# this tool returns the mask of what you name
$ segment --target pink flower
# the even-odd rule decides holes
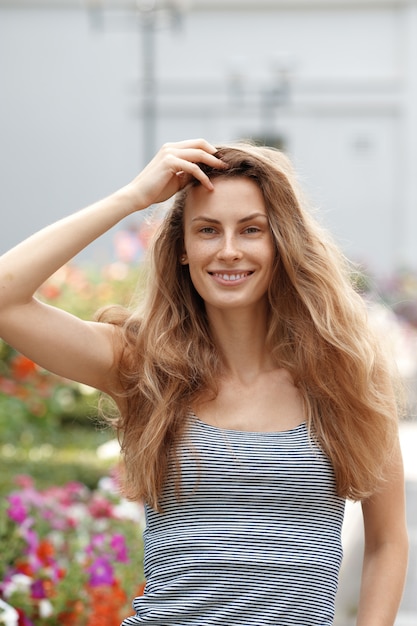
[[[130,263],[137,259],[141,256],[142,248],[138,235],[138,233],[132,230],[122,230],[116,232],[114,239],[115,249],[116,255],[121,262]]]
[[[126,563],[129,561],[127,548],[124,536],[120,534],[114,534],[111,539],[111,543],[110,544],[112,549],[114,550],[117,561],[120,562]]]
[[[88,569],[88,572],[90,576],[89,584],[93,587],[103,585],[112,585],[114,581],[113,569],[111,564],[107,557],[101,556],[95,559]]]
[[[113,508],[110,502],[105,498],[99,496],[95,496],[91,501],[89,505],[89,511],[91,515],[95,518],[109,518],[113,517]]]
[[[7,511],[8,516],[16,523],[21,524],[27,518],[28,512],[24,504],[22,498],[16,494],[12,494],[8,497],[9,507]]]
[[[16,485],[24,489],[29,488],[33,488],[34,486],[34,482],[32,477],[28,475],[24,474],[20,474],[22,475],[19,475],[14,478],[14,483],[15,481]]]
[[[90,555],[94,553],[94,551],[101,551],[105,548],[106,538],[104,534],[100,533],[101,534],[96,534],[91,537],[91,541],[89,546],[88,546],[87,550]]]
[[[39,540],[37,532],[33,529],[26,523],[21,529],[21,535],[26,541],[29,553],[35,553],[37,549],[39,544]]]
[[[18,386],[15,381],[4,377],[0,376],[0,392],[1,392],[7,395],[12,396],[17,395],[17,392]]]

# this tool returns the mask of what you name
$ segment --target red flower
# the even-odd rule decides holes
[[[54,546],[47,540],[44,539],[40,541],[36,551],[37,556],[44,565],[48,565],[52,563],[55,552]]]
[[[11,369],[13,377],[20,380],[25,379],[35,372],[37,367],[35,363],[31,360],[23,355],[18,354],[12,359],[11,364]]]
[[[67,611],[63,612],[59,615],[59,623],[63,626],[76,626],[80,623],[79,621],[85,610],[83,604],[80,600],[76,600],[75,602],[71,604]]]
[[[19,608],[17,608],[18,616],[18,626],[34,626],[34,624],[24,612]]]
[[[33,577],[34,571],[33,573],[33,569],[27,560],[21,559],[17,559],[15,563],[15,569],[20,573],[30,577]]]
[[[123,606],[126,601],[126,595],[117,580],[111,586],[105,585],[89,588],[89,594],[91,601],[91,609],[86,626],[114,626],[119,624],[121,620],[121,613]]]

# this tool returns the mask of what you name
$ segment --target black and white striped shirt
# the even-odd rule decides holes
[[[136,615],[125,620],[123,626],[146,624],[150,626],[247,626],[251,625],[302,626],[329,626],[333,623],[335,595],[342,556],[341,533],[345,501],[336,495],[333,470],[328,459],[310,439],[305,424],[284,432],[248,432],[220,429],[192,418],[189,435],[181,447],[182,497],[178,503],[172,484],[164,490],[162,502],[163,513],[158,513],[148,507],[146,511],[147,525],[144,535],[146,588],[144,596],[135,599],[133,605]]]

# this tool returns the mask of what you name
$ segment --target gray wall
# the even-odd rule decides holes
[[[206,3],[195,1],[175,24],[168,10],[155,16],[155,36],[143,35],[143,16],[130,10],[87,11],[81,3],[29,7],[0,1],[0,208],[2,215],[0,250],[6,249],[33,230],[104,195],[128,181],[162,142],[203,135],[213,142],[250,136],[282,139],[299,170],[307,192],[348,254],[379,272],[387,272],[404,263],[417,267],[417,210],[417,183],[414,174],[417,152],[417,5],[416,1],[371,2],[279,2],[255,3],[244,10],[240,2]],[[111,235],[90,248],[89,257],[104,262],[111,254]],[[152,138],[152,116],[144,123],[142,106],[147,97],[153,100],[157,113],[156,130]],[[154,60],[154,80],[146,82],[144,74]],[[154,41],[154,54],[148,46]]]

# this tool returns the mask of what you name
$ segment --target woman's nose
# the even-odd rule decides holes
[[[225,235],[221,240],[221,244],[219,248],[217,256],[220,259],[231,261],[230,260],[240,259],[242,255],[241,251],[235,236],[229,235]]]

